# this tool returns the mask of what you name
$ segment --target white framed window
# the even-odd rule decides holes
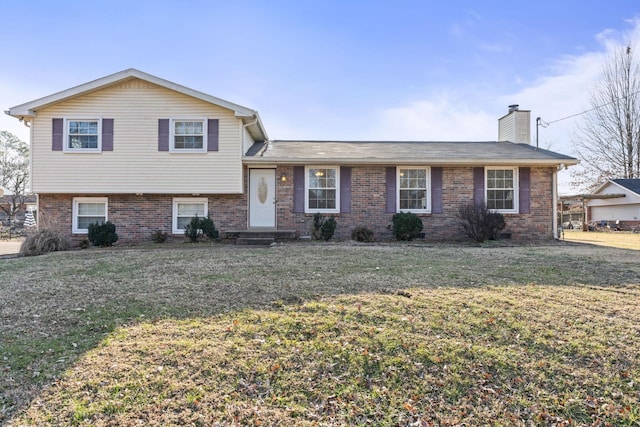
[[[64,131],[63,150],[69,152],[100,152],[102,148],[102,120],[95,118],[65,118],[64,123]]]
[[[187,153],[200,152],[207,152],[207,119],[171,119],[170,128],[170,144],[169,148],[171,152],[183,152]]]
[[[172,226],[172,232],[175,234],[184,234],[184,227],[190,222],[193,217],[197,216],[201,218],[206,218],[208,214],[208,198],[174,198],[173,201]]]
[[[306,166],[305,183],[305,212],[314,213],[318,212],[327,213],[339,213],[339,168],[336,166]]]
[[[487,208],[493,211],[504,213],[517,213],[519,208],[518,203],[518,167],[487,167],[485,170],[485,197]]]
[[[73,199],[73,207],[72,232],[76,234],[88,234],[88,225],[95,223],[101,224],[108,221],[108,199],[105,197],[77,197]]]
[[[430,182],[430,168],[420,167],[407,167],[403,168],[397,167],[397,201],[398,211],[401,212],[427,213],[431,211]]]

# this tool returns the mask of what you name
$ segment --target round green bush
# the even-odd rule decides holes
[[[410,212],[401,212],[396,214],[392,218],[392,224],[393,222],[392,231],[394,236],[397,240],[404,241],[410,241],[418,236],[422,230],[423,226],[422,220],[415,214]]]

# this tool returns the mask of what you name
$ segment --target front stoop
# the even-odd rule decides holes
[[[236,245],[259,246],[268,246],[274,243],[276,239],[270,238],[266,238],[249,237],[245,238],[238,238],[234,241]]]
[[[291,241],[296,239],[296,234],[295,230],[267,230],[252,229],[248,230],[235,230],[223,231],[220,236],[224,239],[234,240],[237,245],[252,245],[267,246],[275,242]]]

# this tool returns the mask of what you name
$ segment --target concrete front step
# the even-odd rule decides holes
[[[225,239],[254,239],[252,238],[264,239],[268,238],[274,241],[279,241],[296,240],[296,234],[295,230],[259,230],[229,230],[221,232],[221,237]]]
[[[261,237],[242,237],[235,240],[236,245],[241,245],[262,246],[268,246],[275,242],[275,238]]]

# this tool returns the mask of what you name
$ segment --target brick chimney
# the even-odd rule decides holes
[[[517,104],[509,105],[508,114],[498,119],[499,125],[499,132],[498,141],[508,141],[516,143],[531,144],[530,130],[531,126],[530,115],[530,110],[520,110]]]

